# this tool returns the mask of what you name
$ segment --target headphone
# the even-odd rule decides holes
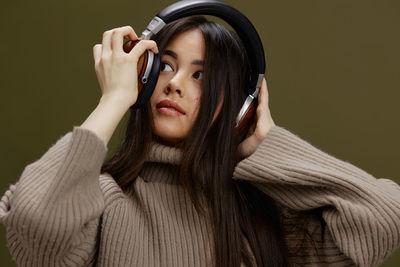
[[[263,45],[257,32],[251,22],[241,12],[225,3],[215,0],[182,0],[168,6],[159,12],[151,21],[142,33],[141,40],[149,40],[153,35],[157,33],[168,23],[181,18],[193,15],[209,15],[219,17],[225,21],[235,30],[245,47],[250,63],[250,77],[244,92],[247,97],[236,119],[236,130],[243,133],[254,113],[257,103],[256,99],[259,93],[265,71],[265,62]],[[160,55],[147,50],[144,56],[142,56],[138,63],[138,80],[139,78],[138,88],[139,92],[137,102],[130,108],[134,109],[143,107],[149,100],[153,92],[157,82],[160,70]],[[124,44],[124,51],[128,53],[139,40],[129,41]]]

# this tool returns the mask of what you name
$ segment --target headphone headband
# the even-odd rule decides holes
[[[150,39],[151,36],[159,31],[168,23],[177,19],[193,15],[210,15],[218,17],[222,19],[232,26],[244,44],[250,62],[251,70],[249,85],[250,86],[248,94],[258,94],[256,88],[260,88],[265,71],[265,58],[264,51],[260,37],[252,24],[241,12],[225,3],[215,0],[183,0],[172,4],[163,9],[154,17],[142,34],[142,39]]]

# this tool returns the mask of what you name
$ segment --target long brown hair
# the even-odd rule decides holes
[[[243,92],[249,75],[249,62],[243,45],[236,33],[215,22],[209,21],[204,16],[191,16],[168,23],[153,39],[157,42],[161,55],[169,42],[180,33],[193,29],[200,29],[204,37],[206,50],[205,55],[201,102],[198,118],[187,137],[180,145],[183,155],[180,167],[179,181],[188,192],[197,211],[206,216],[211,216],[215,246],[214,256],[215,266],[240,266],[241,261],[248,266],[253,266],[251,252],[254,256],[257,266],[288,266],[288,252],[281,229],[280,212],[273,200],[248,182],[232,179],[234,169],[239,160],[236,155],[237,147],[241,139],[234,135],[235,120],[245,96]],[[110,173],[123,190],[132,186],[142,168],[152,140],[156,137],[152,134],[149,119],[149,107],[138,110],[130,110],[130,116],[123,141],[113,156],[103,164],[101,172]],[[224,104],[216,120],[212,121],[221,96]],[[243,236],[247,239],[252,252],[247,251]]]

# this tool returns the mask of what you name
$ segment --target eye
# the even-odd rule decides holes
[[[162,62],[160,67],[160,71],[173,71],[173,70],[170,64],[166,63],[167,62]]]
[[[203,72],[202,71],[198,71],[196,72],[195,72],[193,76],[196,78],[194,79],[202,80],[203,78]]]

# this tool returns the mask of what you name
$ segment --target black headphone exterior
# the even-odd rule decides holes
[[[265,62],[263,45],[257,32],[251,22],[241,12],[225,3],[215,0],[182,0],[168,6],[159,12],[150,22],[140,38],[148,40],[157,33],[168,23],[183,17],[194,15],[209,15],[219,17],[228,23],[236,32],[244,44],[250,63],[251,73],[247,88],[243,89],[247,97],[236,119],[236,127],[239,127],[239,125],[251,108],[253,106],[253,113],[255,103],[264,77],[265,69]],[[160,70],[160,54],[155,54],[151,51],[147,51],[147,64],[145,68],[143,76],[141,79],[143,86],[139,93],[137,101],[131,108],[140,108],[149,100],[155,88]]]

